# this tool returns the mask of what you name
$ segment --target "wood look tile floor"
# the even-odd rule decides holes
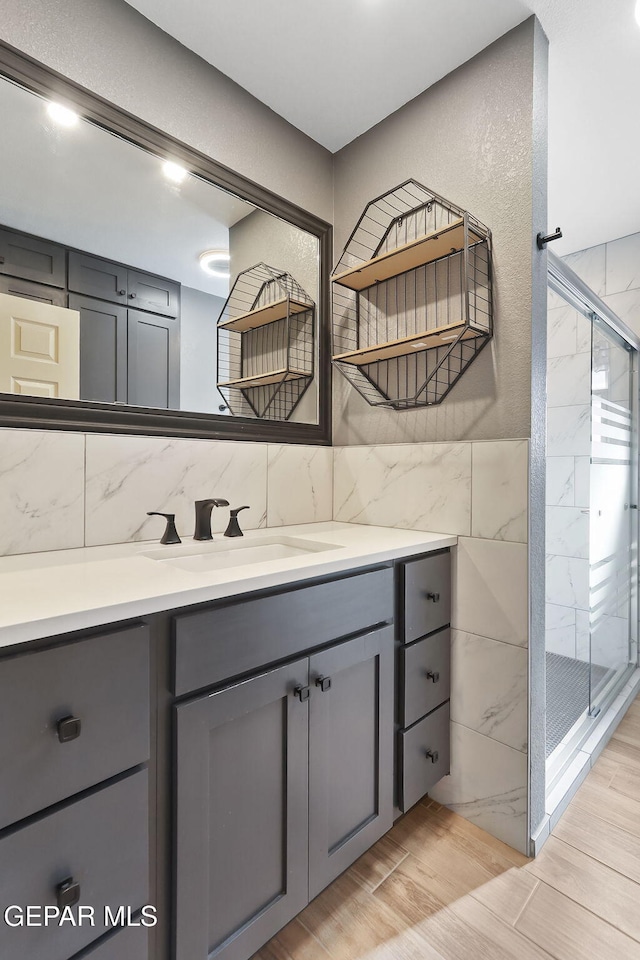
[[[392,830],[255,955],[254,960],[551,960],[640,960],[640,697],[632,706],[537,858],[532,861],[432,800],[426,799],[395,824]]]

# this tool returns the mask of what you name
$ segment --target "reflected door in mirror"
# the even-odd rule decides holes
[[[53,398],[80,399],[80,319],[77,311],[0,293],[0,392]]]

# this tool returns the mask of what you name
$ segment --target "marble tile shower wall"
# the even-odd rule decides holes
[[[548,321],[547,515],[547,650],[584,661],[592,657],[599,664],[617,666],[623,658],[626,634],[621,630],[618,644],[607,633],[602,649],[589,650],[589,525],[590,487],[589,481],[590,447],[591,331],[589,322],[554,294],[550,294]],[[636,334],[640,335],[640,232],[623,238],[569,255],[565,261],[583,280]]]
[[[452,616],[453,669],[451,702],[452,718],[452,774],[431,793],[435,798],[523,852],[527,844],[528,610],[528,440],[336,447],[334,461],[334,520],[457,533],[459,541],[454,560],[454,596]]]
[[[234,506],[249,504],[251,509],[241,515],[246,529],[332,519],[332,450],[328,448],[250,443],[47,432],[6,429],[0,431],[0,501],[3,507],[0,528],[0,556],[13,554],[154,539],[162,534],[162,519],[146,517],[146,510],[175,512],[178,531],[188,537],[193,531],[193,500],[213,496],[225,497]],[[213,529],[222,532],[228,518],[226,510],[213,511]]]

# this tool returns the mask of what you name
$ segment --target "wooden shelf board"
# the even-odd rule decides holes
[[[458,251],[464,248],[464,221],[460,218],[447,226],[369,260],[356,267],[332,277],[333,282],[357,291],[365,289],[375,284],[441,258],[455,250]],[[469,239],[472,244],[486,238],[478,233],[469,226]]]
[[[241,389],[278,383],[282,381],[311,377],[311,375],[300,371],[287,370],[283,368],[279,370],[271,371],[261,374],[218,383],[217,387],[236,387]]]
[[[436,328],[396,340],[374,345],[334,356],[333,360],[360,366],[379,361],[391,359],[446,345],[451,342],[464,329],[463,339],[474,339],[488,334],[466,327],[461,323]]]
[[[286,317],[288,303],[290,315],[301,313],[311,309],[311,305],[294,299],[285,297],[279,300],[240,315],[218,324],[221,329],[231,329],[242,332],[266,325]]]

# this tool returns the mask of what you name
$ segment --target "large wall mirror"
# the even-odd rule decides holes
[[[326,224],[6,47],[0,48],[0,113],[3,125],[0,158],[0,424],[174,435],[330,442],[330,418],[327,295],[331,229]]]

